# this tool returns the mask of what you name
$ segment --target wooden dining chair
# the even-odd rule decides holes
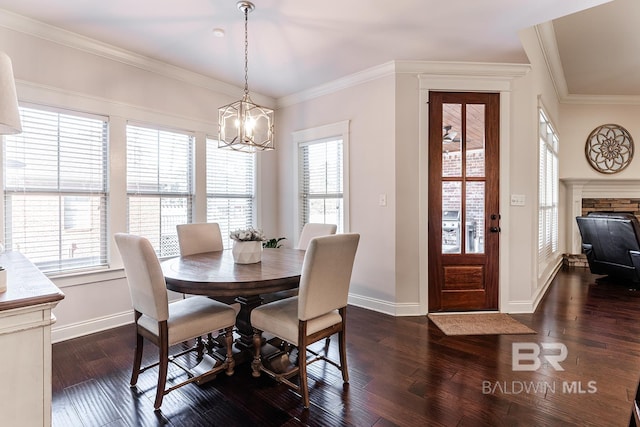
[[[194,254],[218,251],[224,250],[220,228],[218,223],[191,223],[189,224],[180,224],[176,226],[180,253],[181,256],[186,256]]]
[[[139,374],[152,367],[159,366],[156,395],[154,405],[155,410],[159,410],[164,396],[177,388],[224,370],[228,376],[233,374],[235,364],[232,353],[232,338],[236,315],[234,309],[227,305],[202,296],[196,296],[169,303],[164,276],[157,256],[150,242],[144,237],[122,233],[116,233],[114,238],[122,259],[135,315],[136,337],[136,346],[130,383],[132,387],[136,385]],[[198,375],[193,374],[178,362],[176,358],[192,351],[196,351],[199,360],[203,357],[204,347],[200,340],[196,346],[169,356],[169,348],[176,344],[190,340],[219,329],[224,329],[226,344],[226,358],[210,370]],[[144,339],[151,341],[159,348],[158,361],[141,369]],[[166,389],[168,363],[174,364],[186,372],[189,378]]]
[[[306,250],[308,246],[311,239],[315,237],[327,235],[332,235],[336,233],[337,229],[337,225],[333,224],[315,223],[308,223],[303,226],[296,248]]]
[[[324,360],[340,369],[344,383],[348,383],[348,376],[346,350],[346,321],[348,293],[355,256],[360,236],[354,233],[317,237],[312,239],[305,254],[298,296],[272,302],[255,308],[251,314],[251,321],[254,331],[254,358],[252,364],[252,376],[259,377],[262,371],[280,382],[284,383],[301,394],[305,408],[309,408],[309,396],[307,374],[307,365],[320,360]],[[262,332],[267,332],[297,347],[298,351],[297,364],[284,373],[275,372],[264,365],[261,356]],[[339,345],[340,363],[327,359],[327,354],[322,354],[309,350],[307,346],[336,333],[339,335]],[[299,386],[288,380],[299,373]],[[307,351],[313,356],[307,361]]]

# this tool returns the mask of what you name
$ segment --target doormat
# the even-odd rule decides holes
[[[498,313],[479,313],[457,314],[434,313],[427,316],[444,334],[449,336],[458,335],[487,335],[510,334],[535,334],[535,331],[506,314]]]

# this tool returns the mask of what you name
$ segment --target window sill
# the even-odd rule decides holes
[[[112,280],[122,279],[126,277],[123,268],[117,268],[113,269],[96,270],[72,273],[47,276],[60,288],[64,288],[85,285],[87,284]]]

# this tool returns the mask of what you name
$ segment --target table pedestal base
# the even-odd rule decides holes
[[[256,296],[238,297],[236,299],[240,306],[241,307],[236,319],[236,324],[239,337],[236,341],[235,346],[241,350],[249,350],[253,348],[253,329],[250,321],[251,311],[262,304],[263,298],[259,295],[254,295]]]

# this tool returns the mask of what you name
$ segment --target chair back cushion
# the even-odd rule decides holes
[[[296,248],[298,249],[307,250],[309,243],[312,238],[322,236],[335,234],[337,230],[337,225],[333,224],[313,223],[306,223],[303,228]]]
[[[353,265],[360,235],[355,233],[339,234],[312,238],[305,255],[300,281],[298,300],[298,320],[309,320],[346,306]]]
[[[168,306],[168,299],[165,279],[157,256],[150,242],[145,237],[122,233],[116,233],[114,238],[121,256],[129,286],[130,293],[134,309],[158,321],[167,320],[169,315]]]
[[[194,223],[190,224],[181,224],[176,226],[180,251],[180,256],[187,256],[193,254],[218,251],[223,251],[223,242],[220,229],[218,223]]]

